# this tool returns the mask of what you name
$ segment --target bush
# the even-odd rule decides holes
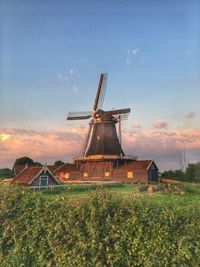
[[[20,188],[2,192],[0,196],[0,240],[1,244],[0,261],[0,266],[65,266],[164,266],[193,266],[200,261],[200,208],[193,206],[190,212],[183,207],[174,206],[170,208],[164,207],[144,196],[138,197],[123,198],[105,189],[94,190],[90,195],[79,198],[69,197],[68,193],[57,198],[45,200],[32,192],[28,192]]]

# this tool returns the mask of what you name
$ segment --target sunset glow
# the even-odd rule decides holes
[[[1,135],[0,133],[0,141],[5,141],[9,139],[11,137],[9,136],[11,135],[2,133]]]

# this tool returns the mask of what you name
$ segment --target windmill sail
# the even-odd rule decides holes
[[[101,74],[100,77],[98,86],[95,99],[93,107],[93,111],[97,111],[97,110],[102,108],[105,95],[106,88],[107,82],[107,74]]]
[[[92,112],[88,112],[90,111],[86,112],[68,112],[67,120],[81,120],[88,119],[92,117]]]

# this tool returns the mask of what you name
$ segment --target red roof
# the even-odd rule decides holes
[[[47,165],[48,168],[53,174],[55,171],[56,170],[60,167],[59,166],[53,165]]]
[[[29,183],[43,168],[43,166],[38,166],[40,167],[27,167],[22,170],[13,180],[12,183],[29,184]]]
[[[42,171],[43,170],[45,170],[46,168],[45,166],[34,166],[30,167],[27,167],[22,170],[13,180],[12,183],[17,183],[25,185],[29,185],[34,179],[35,178],[37,178]],[[51,170],[47,167],[47,170],[48,171],[50,172],[52,177],[58,182],[59,182],[57,178],[56,178]]]
[[[76,164],[72,163],[67,163],[61,166],[55,170],[55,173],[64,172],[76,172],[77,171],[77,167]]]
[[[150,165],[153,161],[151,160],[137,160],[128,162],[124,165],[123,166],[119,166],[119,169],[125,170],[126,169],[131,169],[129,168],[136,170],[145,170],[143,169],[147,170]]]
[[[14,174],[15,176],[19,174],[25,167],[26,169],[26,165],[15,165],[13,169]]]

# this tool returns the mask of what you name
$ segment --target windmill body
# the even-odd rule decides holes
[[[91,119],[89,124],[89,128],[83,151],[81,156],[84,160],[89,159],[93,159],[102,158],[107,159],[112,158],[123,158],[125,155],[122,149],[117,132],[116,128],[116,124],[122,120],[127,118],[130,112],[130,108],[106,111],[102,110],[102,107],[105,94],[107,79],[107,74],[101,74],[100,77],[95,99],[92,112],[84,112],[80,113],[74,112],[69,112],[68,115],[67,120],[76,120]],[[121,133],[118,134],[121,136]]]
[[[92,133],[91,139],[89,145],[85,154],[86,157],[98,155],[105,155],[103,156],[114,155],[120,157],[124,156],[124,153],[119,142],[119,140],[116,129],[115,122],[111,121],[108,121],[104,122],[98,122],[94,123]]]

